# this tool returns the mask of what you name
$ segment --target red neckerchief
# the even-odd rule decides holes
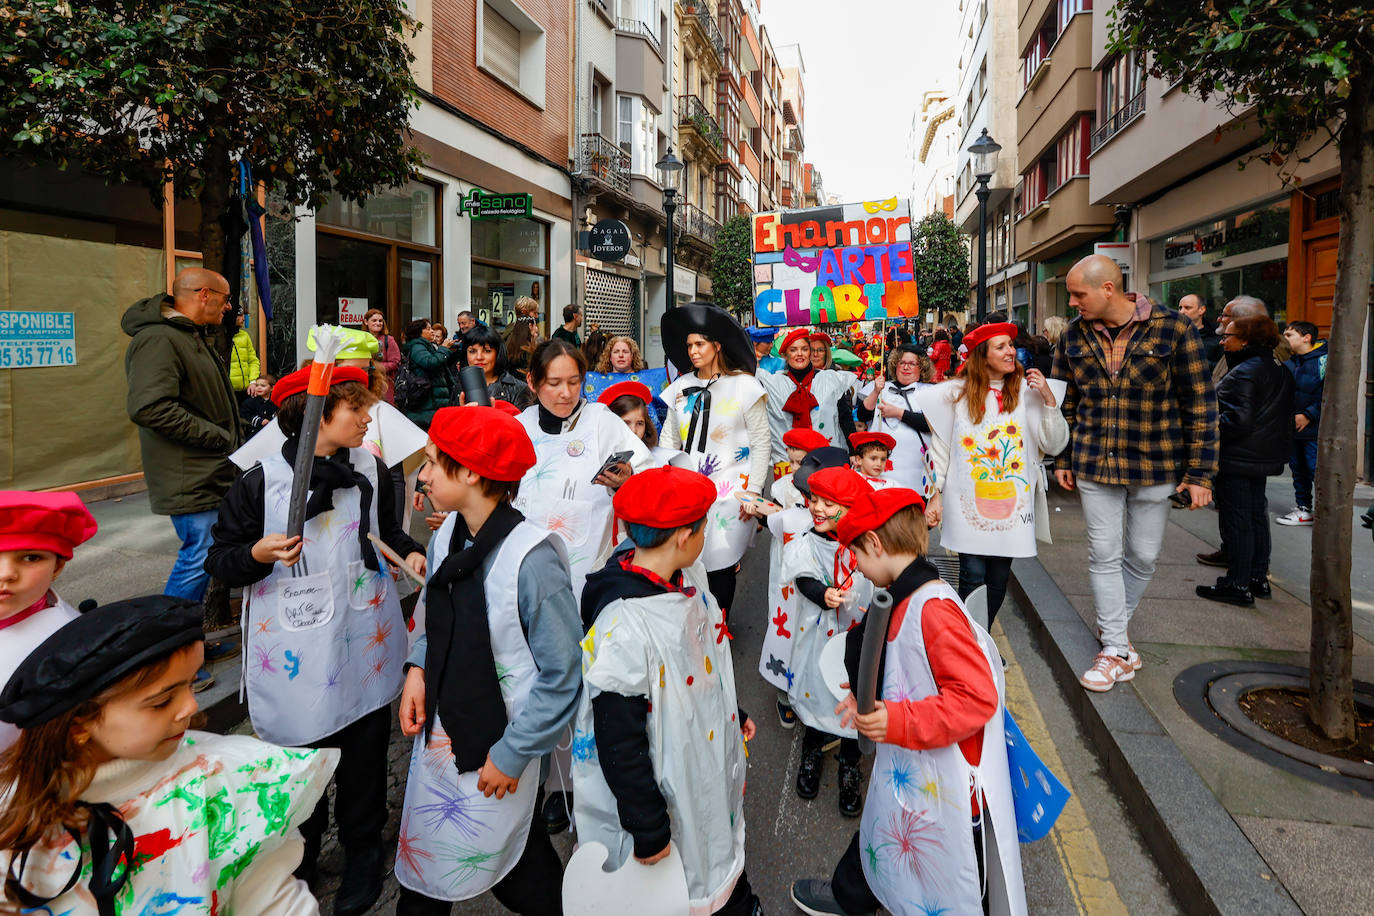
[[[621,567],[624,571],[639,575],[647,579],[652,583],[661,587],[667,591],[681,593],[688,597],[694,596],[697,590],[693,587],[681,585],[682,574],[680,570],[675,576],[677,582],[668,581],[653,571],[636,565],[632,561],[636,551],[630,550],[619,561]]]
[[[816,369],[810,367],[799,382],[788,368],[785,373],[795,386],[782,408],[784,412],[792,414],[792,428],[812,428],[811,411],[820,405],[810,390]]]
[[[50,606],[46,592],[40,599],[27,609],[19,613],[0,620],[0,630],[4,629],[17,624],[31,617]]]

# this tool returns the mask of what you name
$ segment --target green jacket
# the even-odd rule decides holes
[[[247,385],[256,379],[260,373],[260,364],[250,334],[244,328],[239,328],[233,338],[229,369],[231,386],[236,393],[246,390]]]
[[[135,302],[123,315],[120,328],[132,338],[125,355],[128,416],[139,428],[143,467],[153,513],[165,515],[179,515],[216,509],[235,477],[235,469],[227,457],[244,441],[227,370],[210,341],[211,328],[199,326],[179,313],[164,318],[162,311],[172,300],[164,293]]]
[[[417,337],[404,345],[405,357],[413,371],[426,377],[431,385],[427,396],[419,405],[412,405],[404,412],[409,420],[427,430],[436,410],[450,406],[457,406],[459,390],[456,385],[453,369],[460,357],[460,349],[440,347]]]

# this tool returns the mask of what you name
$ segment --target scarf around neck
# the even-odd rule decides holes
[[[792,416],[792,428],[812,428],[811,411],[820,405],[810,389],[815,376],[815,369],[810,367],[800,374],[788,366],[788,376],[795,386],[781,409]]]
[[[425,662],[426,739],[435,720],[436,707],[451,743],[458,772],[476,771],[485,763],[490,748],[500,740],[508,721],[490,637],[483,571],[484,561],[525,517],[507,503],[499,503],[468,546],[470,534],[461,515],[457,517],[448,555],[429,580],[426,591],[426,623],[428,635]]]
[[[305,518],[307,521],[333,509],[335,491],[356,487],[360,490],[360,512],[358,528],[358,538],[363,561],[367,568],[375,572],[380,569],[375,551],[369,538],[371,509],[374,493],[372,485],[368,478],[354,468],[348,460],[348,451],[342,449],[333,456],[315,456],[312,464]],[[282,445],[281,454],[291,467],[295,467],[300,442],[299,437],[290,437]]]

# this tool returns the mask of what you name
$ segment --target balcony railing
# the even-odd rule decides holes
[[[649,24],[637,19],[617,18],[617,30],[641,36],[647,38],[655,48],[661,50],[659,36]]]
[[[789,127],[787,131],[784,146],[786,150],[797,152],[802,152],[804,148],[804,142],[800,127],[795,125]]]
[[[678,96],[678,113],[680,125],[689,126],[709,145],[719,153],[724,153],[723,133],[716,119],[696,95]]]
[[[694,204],[680,204],[676,213],[676,222],[678,231],[688,235],[695,236],[710,245],[714,246],[720,226],[719,222]]]
[[[1143,86],[1126,104],[1119,109],[1094,130],[1092,138],[1092,148],[1094,152],[1120,131],[1131,121],[1145,110],[1145,94]]]
[[[618,191],[628,194],[630,186],[631,156],[610,140],[596,133],[587,133],[580,136],[578,168],[590,178]]]
[[[719,61],[724,62],[724,39],[713,14],[714,4],[711,0],[685,0],[679,0],[679,3],[700,28],[706,43],[713,48]]]

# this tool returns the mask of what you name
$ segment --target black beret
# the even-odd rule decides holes
[[[106,604],[81,615],[52,634],[23,660],[0,693],[0,719],[22,728],[32,728],[65,713],[148,664],[166,656],[176,650],[204,639],[201,604],[165,595],[155,595]]]
[[[811,475],[819,470],[835,467],[844,467],[849,465],[849,453],[847,449],[833,446],[827,446],[813,450],[806,455],[793,475],[793,484],[803,493],[810,497],[808,482]]]

